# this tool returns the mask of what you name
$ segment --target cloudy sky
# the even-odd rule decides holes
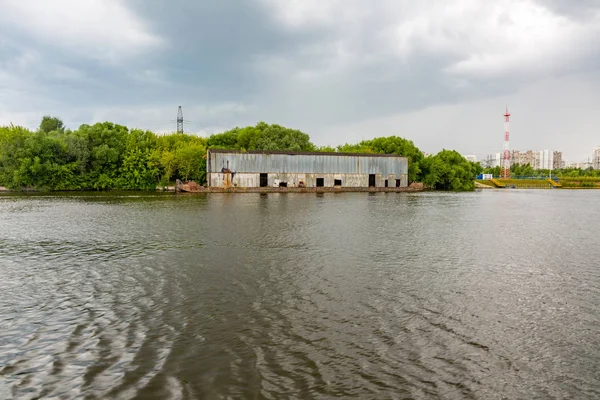
[[[502,150],[504,106],[513,113],[511,131],[513,149],[561,149],[569,162],[590,158],[592,148],[600,144],[600,0],[218,0],[0,0],[0,123],[36,127],[43,114],[60,116],[69,128],[105,120],[157,131],[174,131],[177,106],[182,105],[188,131],[203,135],[263,120],[307,131],[317,145],[334,144],[393,134],[409,138],[424,151],[434,152],[447,147],[464,153],[481,155]]]

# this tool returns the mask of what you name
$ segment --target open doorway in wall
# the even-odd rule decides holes
[[[316,178],[316,187],[324,187],[324,178]]]
[[[342,186],[342,180],[340,179],[335,179],[334,182],[334,186]]]
[[[260,187],[267,187],[268,185],[268,174],[266,173],[261,173],[260,176]]]
[[[388,187],[388,180],[386,179],[384,183],[385,187]]]
[[[401,180],[400,179],[396,179],[396,187],[400,187],[401,183]]]
[[[375,187],[376,185],[376,181],[375,174],[370,174],[369,177],[369,187]]]

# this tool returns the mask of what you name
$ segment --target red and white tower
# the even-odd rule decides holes
[[[505,131],[504,150],[502,160],[500,176],[506,179],[510,178],[510,169],[511,159],[509,141],[509,128],[510,114],[506,107],[506,113],[504,114],[505,120]]]

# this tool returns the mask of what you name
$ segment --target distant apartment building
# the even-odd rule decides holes
[[[585,162],[574,162],[568,163],[566,164],[566,168],[582,169],[583,170],[593,167],[593,163],[588,161],[583,161]]]
[[[500,167],[501,165],[501,159],[502,153],[494,153],[494,154],[487,155],[485,159],[481,161],[482,166],[486,168],[491,168]]]
[[[562,159],[562,152],[558,151],[554,151],[553,154],[553,158],[552,169],[560,169],[564,168],[564,163]]]
[[[526,151],[522,152],[518,150],[514,150],[511,154],[511,163],[515,165],[522,165],[520,166],[531,165],[535,170],[539,163],[539,153],[531,150]]]
[[[600,146],[593,149],[592,166],[595,169],[600,169]]]
[[[540,156],[540,162],[538,170],[539,169],[548,169],[548,170],[553,168],[553,164],[554,158],[553,160],[554,153],[550,150],[543,150],[539,152]]]
[[[477,156],[475,155],[463,155],[464,158],[468,161],[473,162],[477,162],[478,160],[477,161]]]
[[[511,165],[518,165],[522,166],[529,165],[534,169],[557,169],[564,168],[565,164],[562,159],[562,152],[549,150],[537,151],[529,150],[525,151],[513,150],[511,153]],[[501,153],[496,153],[494,154],[488,155],[482,163],[483,167],[495,167],[501,165]],[[598,148],[598,159],[600,164],[600,148]]]

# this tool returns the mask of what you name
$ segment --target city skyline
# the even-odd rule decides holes
[[[600,169],[600,146],[596,146],[591,152],[591,156],[584,160],[573,161],[564,159],[562,151],[550,149],[538,150],[526,150],[514,149],[510,151],[511,157],[511,164],[524,165],[530,164],[534,169],[549,169],[552,164],[552,169],[569,168],[577,168],[586,169],[590,167],[596,169]],[[496,152],[480,157],[473,155],[462,155],[469,161],[479,162],[485,167],[500,167],[502,160],[502,152]]]

